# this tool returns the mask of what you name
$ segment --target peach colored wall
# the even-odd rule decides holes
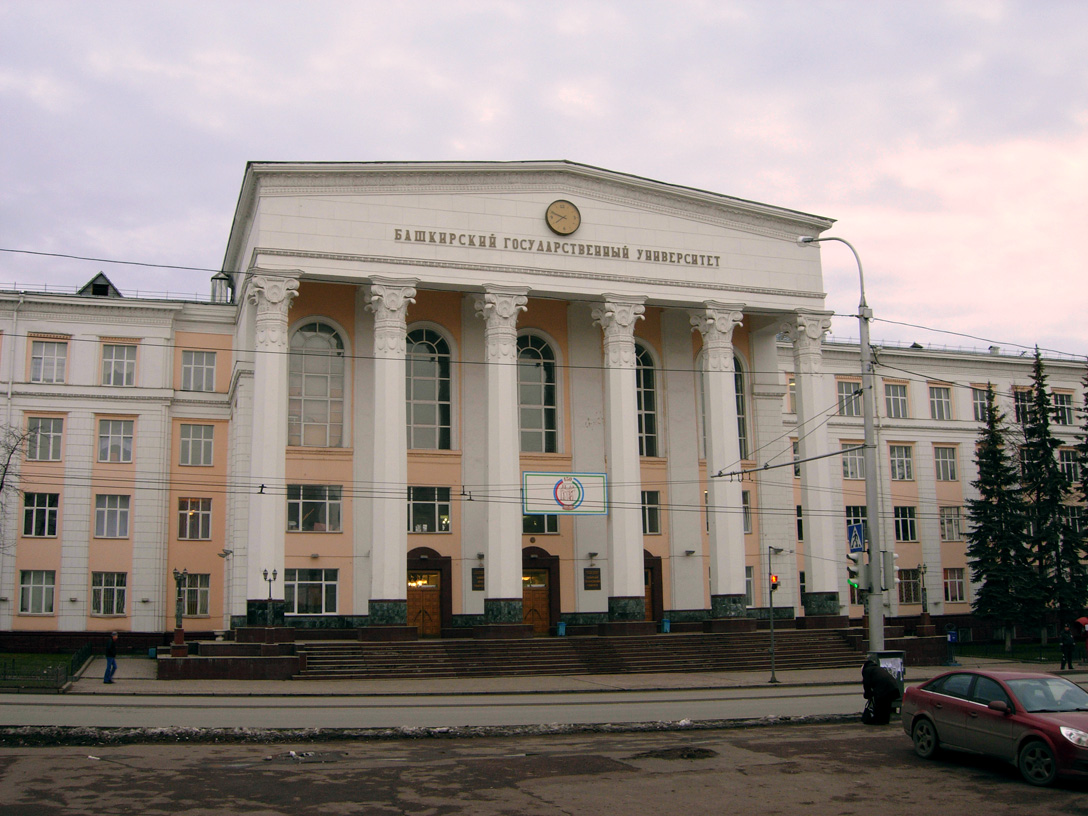
[[[167,509],[167,539],[168,545],[167,574],[164,578],[167,598],[174,599],[176,590],[173,575],[173,569],[186,570],[192,574],[210,574],[209,614],[207,619],[189,618],[186,627],[218,629],[225,610],[228,562],[217,555],[221,550],[235,548],[226,539],[227,470],[229,445],[229,422],[205,419],[176,418],[172,421],[169,469],[171,487]],[[179,540],[179,501],[184,498],[211,498],[211,538],[207,540]],[[181,424],[213,425],[213,453],[211,466],[180,465]]]
[[[215,392],[224,393],[229,389],[233,369],[232,348],[232,336],[228,334],[219,334],[188,332],[179,331],[175,335],[173,388],[180,391],[182,382],[182,351],[212,351],[216,352],[215,383]]]

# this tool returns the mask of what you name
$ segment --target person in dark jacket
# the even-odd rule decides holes
[[[890,722],[892,705],[901,697],[898,681],[892,674],[878,664],[876,660],[868,658],[862,669],[864,697],[873,702],[873,717],[870,724],[877,725],[884,725]]]
[[[1059,636],[1059,642],[1061,654],[1061,663],[1060,670],[1073,669],[1073,664],[1074,638],[1070,626],[1067,622],[1063,628]]]
[[[117,667],[116,661],[118,634],[115,630],[111,634],[105,648],[106,666],[104,678],[104,683],[111,684],[115,681],[112,679]]]

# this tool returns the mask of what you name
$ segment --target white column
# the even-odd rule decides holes
[[[637,320],[643,319],[644,299],[605,294],[605,304],[592,309],[592,318],[604,331],[604,388],[606,419],[606,467],[608,478],[609,510],[607,528],[608,563],[612,594],[609,599],[609,620],[643,620],[645,613],[645,596],[643,572],[643,538],[641,524],[641,480],[636,397],[636,357],[633,331]]]
[[[745,555],[742,504],[742,485],[741,480],[715,477],[719,472],[739,470],[741,465],[736,405],[735,373],[732,332],[743,321],[743,306],[710,302],[701,311],[692,313],[691,324],[701,332],[703,340],[703,397],[706,449],[710,555],[711,617],[741,617],[745,615]]]
[[[288,313],[292,302],[298,293],[298,278],[284,273],[266,274],[255,272],[250,279],[247,297],[250,304],[256,306],[254,349],[253,419],[249,469],[249,479],[256,492],[250,497],[248,530],[249,546],[246,581],[247,600],[266,603],[269,590],[262,571],[276,571],[276,579],[271,589],[274,598],[283,599],[284,545],[286,524],[285,469],[287,437],[288,347]]]
[[[839,459],[823,459],[801,463],[801,495],[805,553],[806,595],[801,600],[807,614],[838,615],[838,579],[845,561],[845,541],[840,541],[835,533],[835,505],[831,498],[834,492],[841,491],[841,480],[832,478],[833,468],[839,465]],[[830,328],[831,318],[825,313],[797,313],[781,328],[793,341],[796,392],[797,434],[801,461],[829,453],[828,437],[825,419],[834,396],[824,386],[821,362],[822,335]]]
[[[372,424],[373,458],[372,482],[383,485],[382,495],[374,498],[371,507],[371,591],[369,603],[369,617],[372,624],[407,624],[407,534],[406,517],[407,487],[407,449],[405,389],[406,315],[408,306],[415,301],[417,280],[372,277],[366,308],[374,314],[374,371]]]
[[[527,289],[493,285],[485,287],[485,294],[475,297],[476,315],[485,321],[486,434],[487,506],[487,530],[485,572],[485,622],[489,624],[522,624],[522,558],[521,551],[522,509],[519,502],[521,481],[516,329],[518,313],[527,309]]]

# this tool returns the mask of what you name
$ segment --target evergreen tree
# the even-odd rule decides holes
[[[1021,481],[1027,506],[1029,542],[1033,564],[1045,589],[1047,604],[1057,609],[1060,623],[1066,621],[1069,613],[1082,609],[1088,594],[1088,580],[1081,537],[1074,531],[1067,505],[1071,495],[1071,483],[1059,466],[1058,451],[1061,442],[1051,433],[1051,421],[1054,415],[1054,404],[1046,386],[1047,381],[1040,353],[1036,348],[1033,368],[1031,401],[1023,426],[1024,438]]]
[[[977,479],[971,483],[980,497],[967,500],[968,520],[967,553],[971,561],[972,581],[980,585],[972,604],[975,614],[1005,627],[1006,651],[1011,651],[1013,627],[1024,622],[1026,612],[1041,608],[1045,599],[1035,571],[1029,561],[1029,552],[1025,546],[1026,508],[1023,500],[1016,466],[1011,455],[1003,416],[997,407],[992,386],[988,386],[986,421],[976,445]]]

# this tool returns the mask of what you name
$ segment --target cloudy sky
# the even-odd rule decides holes
[[[840,0],[575,1],[455,0],[380,2],[79,2],[4,0],[0,9],[0,286],[75,288],[103,269],[125,293],[206,297],[210,272],[93,262],[36,253],[213,269],[221,263],[246,161],[505,160],[565,159],[838,219],[832,233],[853,242],[864,261],[868,299],[878,319],[935,328],[937,333],[884,321],[873,324],[874,339],[976,347],[1021,344],[1088,356],[1088,3],[1080,0]],[[857,313],[857,270],[846,246],[823,246],[827,307],[846,316]],[[856,319],[839,318],[833,329],[839,339],[856,338]]]

